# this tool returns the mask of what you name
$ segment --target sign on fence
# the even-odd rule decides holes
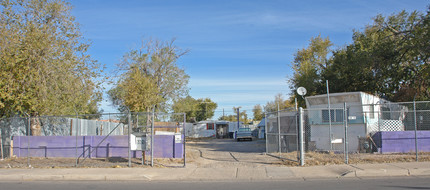
[[[175,143],[182,143],[182,134],[180,133],[175,133]]]
[[[147,150],[147,139],[146,134],[142,133],[132,133],[130,139],[131,143],[130,148],[132,150],[140,150],[142,151]]]

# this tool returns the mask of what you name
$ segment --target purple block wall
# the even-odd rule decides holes
[[[386,131],[380,132],[375,133],[372,137],[376,144],[378,149],[378,153],[408,153],[415,152],[415,131]],[[430,131],[417,131],[417,136],[418,152],[430,152]]]
[[[30,140],[30,157],[76,157],[76,136],[14,136],[13,139],[13,154],[18,157],[27,157],[28,144],[28,140]],[[86,157],[92,151],[94,152],[89,157],[101,158],[110,157],[117,157],[128,158],[128,136],[110,136],[98,146],[97,146],[106,136],[78,136],[78,157]],[[154,158],[183,158],[183,143],[175,143],[173,135],[156,135],[154,139]],[[141,151],[132,151],[132,158],[141,158]],[[150,151],[146,151],[146,155],[150,155]]]

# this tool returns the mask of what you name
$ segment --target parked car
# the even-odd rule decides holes
[[[236,137],[237,141],[245,140],[249,140],[252,141],[252,133],[250,129],[251,128],[239,128],[236,134]]]

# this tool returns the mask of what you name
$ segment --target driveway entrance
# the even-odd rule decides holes
[[[189,152],[192,153],[194,158],[188,161],[187,160],[187,164],[195,164],[199,167],[236,167],[240,166],[247,167],[259,167],[271,165],[277,165],[283,162],[279,159],[265,154],[265,140],[244,141],[238,142],[233,139],[210,139],[202,141],[194,142],[187,142],[187,147]]]

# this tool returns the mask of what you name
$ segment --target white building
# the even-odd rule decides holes
[[[345,134],[344,119],[344,103],[347,103],[348,129],[348,148],[350,152],[356,152],[360,150],[361,142],[371,133],[379,131],[394,130],[399,131],[404,130],[404,126],[402,122],[407,108],[385,100],[373,95],[362,92],[347,92],[343,93],[337,93],[329,94],[330,100],[330,114],[328,110],[328,99],[326,94],[307,97],[305,98],[306,102],[308,118],[307,126],[310,127],[310,147],[319,150],[329,150],[332,145],[332,150],[339,151],[343,151],[343,143]],[[331,127],[331,140],[328,136]],[[330,128],[329,116],[331,116],[331,126]]]
[[[187,137],[196,138],[205,137],[226,138],[232,138],[234,133],[238,130],[238,122],[220,121],[209,120],[207,121],[203,121],[196,123],[186,123],[185,128],[186,135]],[[243,122],[239,122],[239,127],[243,127]]]

